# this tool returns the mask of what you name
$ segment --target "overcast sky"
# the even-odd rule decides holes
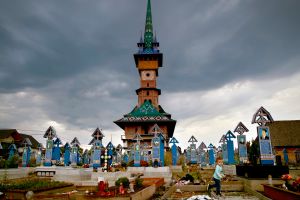
[[[131,111],[137,103],[135,89],[139,88],[139,76],[134,63],[133,55],[137,50],[136,44],[144,27],[146,11],[146,0],[139,0],[41,1],[10,1],[0,1],[0,128],[15,128],[24,133],[31,134],[45,145],[42,135],[50,125],[54,126],[59,137],[65,142],[70,142],[76,135],[84,147],[92,139],[91,135],[97,127],[102,128],[105,146],[112,136],[113,144],[117,145],[124,131],[112,122],[119,119],[125,114]],[[260,106],[264,106],[271,114],[275,120],[291,120],[300,119],[300,0],[274,0],[270,1],[252,0],[191,0],[187,1],[177,0],[152,0],[152,9],[153,23],[164,59],[163,67],[159,69],[158,86],[162,91],[160,98],[160,104],[177,122],[174,134],[182,147],[186,148],[188,139],[194,134],[199,143],[218,145],[219,139],[229,130],[233,130],[241,120],[250,131],[247,135],[248,139],[255,138],[257,125],[251,123],[252,116]]]

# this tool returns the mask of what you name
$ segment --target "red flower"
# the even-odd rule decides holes
[[[283,175],[282,175],[281,179],[284,180],[291,180],[292,178],[289,174],[285,174]]]

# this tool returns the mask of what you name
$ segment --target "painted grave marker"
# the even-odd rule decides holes
[[[248,158],[247,152],[246,139],[246,135],[244,135],[244,133],[249,131],[246,127],[242,122],[239,122],[239,123],[235,129],[234,132],[238,133],[237,138],[238,145],[239,159],[240,163],[244,163],[247,162]]]
[[[29,138],[25,138],[22,143],[24,146],[22,157],[22,167],[28,167],[29,165],[31,154],[31,148],[32,144]]]
[[[214,165],[215,163],[214,148],[214,147],[210,142],[210,145],[208,147],[209,151],[208,149],[209,155],[209,163],[210,165]]]
[[[161,130],[157,124],[155,124],[152,128],[150,132],[154,134],[154,136],[152,140],[152,162],[154,167],[163,166],[164,166],[164,142],[165,138],[164,138],[162,130]]]
[[[188,142],[191,143],[190,146],[190,164],[196,164],[197,162],[196,146],[196,144],[194,143],[198,142],[194,136],[192,135]]]
[[[53,144],[54,144],[52,155],[52,160],[55,160],[57,164],[58,163],[60,162],[60,146],[62,143],[60,139],[58,138],[56,138],[56,141],[55,139]]]
[[[233,143],[232,138],[236,138],[234,134],[229,130],[225,135],[225,137],[227,145],[228,158],[228,162],[226,162],[230,165],[234,164],[235,163],[234,156],[234,147]]]
[[[111,141],[107,144],[106,148],[108,151],[107,152],[110,157],[110,159],[108,159],[108,166],[111,166],[113,158],[113,156],[114,148],[115,148]]]
[[[52,164],[52,156],[54,143],[53,140],[54,137],[58,137],[56,136],[56,132],[54,128],[55,127],[50,126],[46,131],[43,137],[46,138],[47,138],[46,145],[45,159],[44,166],[51,166]]]
[[[261,164],[264,165],[274,165],[274,156],[272,151],[271,140],[271,136],[269,128],[266,124],[267,122],[271,123],[274,121],[272,117],[268,111],[263,107],[260,107],[253,116],[252,120],[252,124],[256,123],[260,126],[257,127],[258,139],[259,137],[260,156]]]
[[[134,145],[134,166],[136,167],[140,167],[141,155],[141,151],[140,142],[142,139],[142,138],[139,133],[136,133],[135,137],[131,140],[135,140],[137,142]]]
[[[175,144],[179,143],[175,137],[172,137],[169,143],[172,144],[171,150],[172,156],[172,164],[173,166],[177,165],[178,156],[178,152],[177,145]]]
[[[73,166],[77,166],[77,165],[79,162],[79,147],[80,143],[77,138],[76,136],[71,142],[72,143],[70,143],[72,147],[71,148],[71,165]]]
[[[90,141],[89,145],[93,145],[92,148],[93,148],[92,157],[92,164],[94,169],[96,169],[100,167],[101,165],[101,148],[103,147],[102,142],[102,138],[103,140],[104,135],[101,130],[97,127],[93,133],[92,135],[93,139]]]
[[[71,164],[70,159],[70,146],[68,142],[64,145],[64,164],[65,166],[69,166]]]

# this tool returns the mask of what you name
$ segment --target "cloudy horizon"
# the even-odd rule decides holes
[[[65,142],[69,142],[76,136],[84,148],[90,142],[93,131],[98,127],[103,130],[105,137],[102,142],[106,145],[112,138],[114,146],[121,143],[120,137],[125,133],[113,122],[132,110],[137,103],[135,89],[139,88],[139,76],[134,63],[133,54],[137,52],[136,44],[144,27],[146,11],[146,1],[131,0],[123,1],[89,1],[88,3],[80,1],[47,1],[43,2],[31,0],[26,2],[18,1],[5,1],[0,4],[0,128],[16,128],[20,132],[32,135],[45,145],[42,135],[51,124],[57,131],[57,135]],[[300,15],[300,2],[296,0],[252,1],[229,0],[209,1],[152,0],[152,10],[153,24],[164,58],[163,67],[159,69],[158,86],[161,90],[160,104],[177,122],[174,134],[182,147],[186,149],[188,140],[193,134],[198,141],[198,146],[202,141],[207,145],[211,143],[217,146],[221,136],[229,130],[233,130],[241,120],[250,131],[246,135],[249,140],[256,138],[256,125],[250,123],[253,115],[261,105],[270,112],[274,120],[300,120],[300,100],[300,29],[299,25]]]

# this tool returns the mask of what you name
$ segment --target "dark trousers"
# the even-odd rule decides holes
[[[221,190],[221,185],[220,180],[213,178],[213,179],[215,183],[214,184],[209,186],[209,190],[210,189],[214,187],[216,187],[216,194],[219,195]]]

